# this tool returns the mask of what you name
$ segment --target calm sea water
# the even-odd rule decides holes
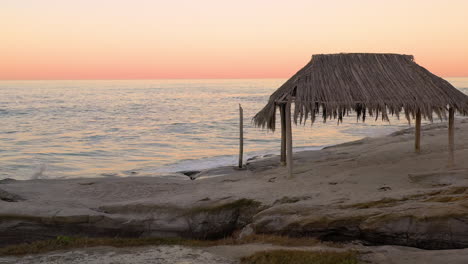
[[[251,117],[263,107],[271,93],[286,80],[280,79],[246,79],[242,80],[145,80],[53,81],[0,81],[0,179],[8,177],[17,179],[89,177],[112,175],[122,176],[143,175],[156,175],[183,170],[208,168],[236,163],[238,150],[238,103],[242,104],[244,112],[246,158],[256,155],[279,152],[280,142],[280,133],[266,132],[251,125]],[[384,135],[409,126],[405,120],[392,119],[390,123],[370,120],[365,123],[357,123],[355,117],[351,116],[338,126],[335,122],[319,123],[294,128],[294,150],[319,149],[324,146],[358,139],[363,137]],[[448,80],[463,92],[468,94],[468,78],[449,78]]]

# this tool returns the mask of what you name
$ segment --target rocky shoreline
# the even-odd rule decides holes
[[[382,138],[368,138],[331,147],[318,151],[306,151],[295,154],[295,179],[285,179],[286,169],[280,166],[276,156],[250,161],[245,170],[236,170],[231,167],[218,168],[188,175],[197,179],[193,181],[167,177],[90,178],[84,179],[15,181],[10,179],[0,181],[0,247],[17,243],[53,238],[60,235],[99,237],[178,237],[202,239],[216,239],[238,234],[271,234],[287,236],[312,237],[327,241],[349,241],[358,240],[367,245],[397,245],[428,249],[459,249],[468,247],[468,164],[464,161],[468,160],[468,121],[458,119],[456,134],[456,167],[447,168],[446,129],[444,123],[425,126],[423,130],[422,153],[416,154],[412,149],[413,138],[411,128]]]

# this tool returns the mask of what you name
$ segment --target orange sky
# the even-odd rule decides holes
[[[436,74],[443,76],[468,76],[468,0],[425,1],[417,0],[330,0],[326,1],[302,0],[277,1],[273,0],[163,0],[2,0],[0,7],[0,79],[123,79],[156,78],[286,78],[308,62],[313,53],[362,52],[386,52],[414,54],[417,62]]]

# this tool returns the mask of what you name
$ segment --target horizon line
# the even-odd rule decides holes
[[[250,77],[228,78],[94,78],[72,79],[0,79],[0,81],[84,81],[88,80],[93,81],[117,81],[122,80],[120,81],[129,80],[238,80],[245,79],[243,80],[254,79],[286,79],[291,77],[260,77],[254,78]],[[468,74],[467,76],[438,76],[444,78],[468,78]]]
[[[72,79],[0,79],[0,81],[70,81],[91,80],[227,80],[248,79],[282,79],[291,78],[289,77],[260,77],[256,78],[248,77],[240,77],[238,78],[94,78]]]

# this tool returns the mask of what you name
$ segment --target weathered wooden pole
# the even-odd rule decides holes
[[[291,114],[291,108],[292,100],[290,96],[286,105],[285,109],[285,113],[286,119],[285,117],[286,125],[286,142],[287,158],[287,162],[288,174],[289,178],[292,178],[293,174],[293,159],[292,154],[293,156],[292,149],[292,135]]]
[[[415,130],[415,152],[418,153],[420,152],[420,147],[421,129],[421,112],[418,108],[416,115]]]
[[[241,104],[239,104],[239,112],[240,116],[239,131],[239,162],[238,167],[241,168],[242,168],[243,164],[243,109],[241,106]]]
[[[285,166],[286,164],[286,114],[285,110],[286,106],[285,104],[281,104],[279,105],[280,109],[281,129],[281,149],[280,162],[282,166]]]
[[[448,130],[449,134],[448,137],[449,153],[448,166],[450,167],[454,166],[455,162],[454,155],[454,148],[455,150],[454,143],[454,131],[455,133],[454,124],[454,110],[451,106],[449,109],[449,119]]]

